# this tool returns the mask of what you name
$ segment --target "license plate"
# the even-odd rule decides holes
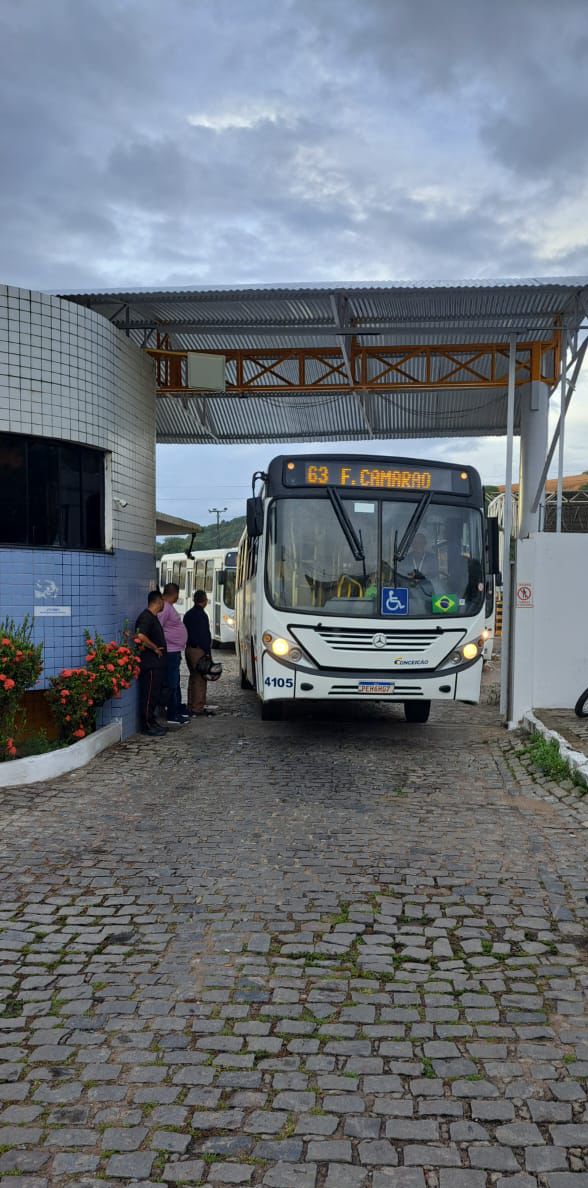
[[[372,681],[366,680],[364,681],[359,681],[358,685],[359,693],[375,695],[394,693],[394,681]]]

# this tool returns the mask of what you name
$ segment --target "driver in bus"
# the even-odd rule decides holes
[[[431,579],[436,577],[438,573],[438,567],[434,554],[427,549],[427,540],[424,533],[419,532],[415,536],[405,562],[407,569],[408,577],[414,580]]]

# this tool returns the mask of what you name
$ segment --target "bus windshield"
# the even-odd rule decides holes
[[[484,599],[484,555],[481,511],[474,507],[428,502],[413,534],[409,532],[405,550],[400,547],[409,525],[416,520],[420,500],[375,499],[371,501],[344,498],[345,512],[361,545],[362,558],[354,557],[349,538],[329,500],[325,498],[309,499],[283,498],[274,500],[269,511],[266,569],[268,598],[279,609],[344,615],[377,617],[396,613],[414,619],[440,614],[473,615],[479,612]]]

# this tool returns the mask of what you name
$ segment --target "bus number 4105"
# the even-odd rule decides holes
[[[269,676],[265,678],[265,685],[280,688],[293,688],[294,684],[294,678],[270,677]]]

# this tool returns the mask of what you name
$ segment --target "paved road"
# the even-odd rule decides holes
[[[48,1185],[244,1184],[278,1188],[582,1188],[588,1185],[588,1031],[584,996],[588,947],[586,832],[512,776],[494,706],[440,708],[426,727],[407,727],[393,707],[342,707],[319,719],[300,712],[282,723],[259,723],[253,696],[238,691],[233,678],[217,688],[221,713],[162,740],[135,739],[97,759],[91,768],[46,786],[7,793],[0,803],[0,1172],[2,1188],[44,1188]]]

